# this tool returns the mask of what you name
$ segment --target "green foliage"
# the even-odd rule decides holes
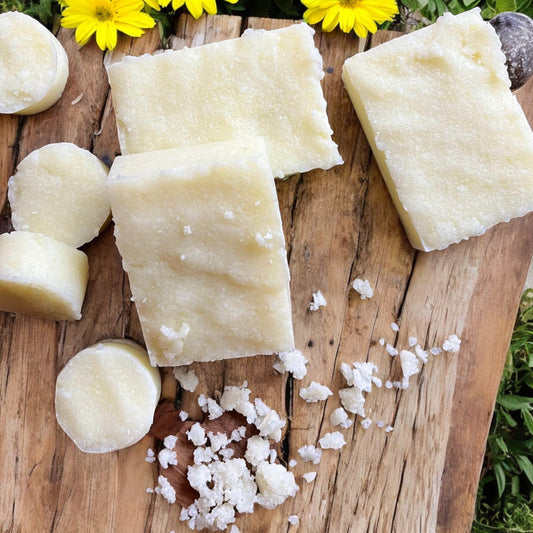
[[[502,380],[499,389],[492,423],[488,439],[484,466],[479,486],[473,533],[487,533],[493,531],[509,533],[533,533],[533,290],[529,290],[524,293],[511,342]]]

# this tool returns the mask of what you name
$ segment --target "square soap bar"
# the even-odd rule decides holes
[[[446,248],[450,244],[481,234],[495,224],[524,215],[533,209],[533,134],[524,113],[511,91],[500,42],[491,25],[483,21],[477,8],[456,16],[447,13],[434,24],[349,58],[344,64],[343,79],[411,243],[416,248],[427,251]]]
[[[297,24],[278,30],[247,30],[240,38],[179,50],[169,50],[153,55],[129,56],[107,68],[116,116],[120,146],[123,155],[202,143],[262,136],[265,140],[270,161],[275,177],[280,177],[317,168],[327,169],[342,162],[336,145],[332,140],[321,83],[323,76],[322,59],[313,41],[314,30],[305,24]]]
[[[294,348],[289,287],[289,273],[276,190],[263,139],[255,138],[247,141],[228,141],[117,157],[110,171],[107,184],[115,225],[116,242],[123,259],[123,266],[128,275],[151,362],[160,366],[175,366],[198,362],[286,351]]]

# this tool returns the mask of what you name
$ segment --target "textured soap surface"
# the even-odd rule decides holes
[[[10,11],[0,14],[0,113],[34,114],[43,111],[55,103],[61,95],[66,84],[69,72],[67,55],[61,44],[47,28],[30,16],[17,11]]]
[[[108,68],[122,154],[126,154],[254,136],[264,136],[275,178],[317,168],[326,169],[343,162],[332,138],[320,81],[323,77],[322,60],[313,40],[313,30],[305,24],[296,24],[284,29],[249,31],[239,38],[182,50],[170,50],[150,56],[128,57]]]
[[[533,134],[520,106],[512,93],[499,40],[492,27],[481,19],[478,8],[457,16],[446,14],[433,25],[394,40],[348,59],[343,70],[343,79],[411,242],[413,246],[426,251],[445,248],[450,244],[483,233],[493,225],[525,214],[533,209]]]
[[[47,236],[24,231],[16,231],[0,235],[0,310],[16,313],[25,313],[57,320],[76,320],[81,318],[81,312],[88,280],[88,259],[85,253]]]
[[[289,289],[289,274],[274,180],[262,138],[245,141],[224,142],[117,157],[111,169],[107,184],[115,225],[115,236],[136,304],[148,352],[153,364],[168,366],[204,361],[286,351],[294,348]]]

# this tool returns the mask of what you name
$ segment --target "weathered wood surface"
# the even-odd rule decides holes
[[[295,529],[286,522],[289,515],[298,514],[304,532],[468,532],[471,526],[477,483],[494,401],[523,283],[533,250],[533,216],[493,228],[484,236],[426,255],[410,248],[340,78],[343,61],[361,47],[355,36],[336,33],[315,35],[326,69],[324,87],[330,121],[346,165],[327,171],[314,171],[277,184],[287,242],[296,340],[310,361],[308,376],[300,383],[273,372],[271,356],[195,366],[201,382],[194,394],[177,391],[183,408],[198,420],[202,414],[195,401],[200,392],[213,396],[226,385],[241,384],[246,378],[253,394],[288,417],[287,433],[279,454],[280,460],[298,459],[297,449],[333,429],[328,416],[339,404],[337,393],[326,402],[310,405],[299,398],[298,390],[314,379],[336,391],[345,385],[338,369],[341,362],[374,361],[383,380],[399,377],[399,360],[390,357],[378,341],[380,337],[402,349],[413,335],[426,347],[440,345],[453,332],[463,339],[460,353],[434,356],[405,391],[377,389],[367,396],[367,415],[395,428],[388,434],[374,424],[366,431],[358,423],[344,432],[348,443],[341,451],[325,451],[318,467],[300,460],[294,470],[300,489],[295,499],[272,511],[262,510],[238,518],[237,525],[246,533]],[[142,335],[110,227],[85,249],[90,258],[91,276],[81,321],[72,324],[0,313],[0,453],[1,460],[0,531],[108,532],[189,531],[179,520],[179,507],[145,491],[156,483],[157,469],[143,460],[152,441],[149,437],[127,450],[103,455],[82,454],[56,425],[53,400],[56,374],[77,351],[105,337],[127,337],[142,342]],[[0,115],[0,200],[3,206],[1,231],[10,230],[6,193],[7,180],[23,156],[47,142],[70,141],[89,149],[109,164],[119,151],[104,64],[128,54],[150,53],[160,46],[157,29],[136,40],[122,39],[114,53],[102,54],[93,43],[79,50],[69,31],[61,30],[59,36],[69,54],[71,73],[63,98],[48,111],[27,119]],[[291,22],[231,17],[202,17],[199,21],[183,16],[178,20],[173,47],[190,46],[237,36],[247,27],[274,28]],[[373,299],[362,301],[349,286],[354,277],[368,278],[376,293]],[[520,90],[520,100],[533,122],[533,83]],[[307,310],[313,291],[320,289],[329,303],[315,313]],[[164,371],[164,397],[177,394],[173,376]],[[315,469],[319,474],[313,483],[304,483],[302,474]],[[394,37],[386,32],[372,37],[372,45]],[[391,330],[392,321],[401,325],[398,334]]]

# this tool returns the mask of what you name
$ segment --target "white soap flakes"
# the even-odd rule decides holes
[[[183,389],[193,393],[199,382],[194,370],[190,370],[186,367],[181,366],[173,368],[173,373]]]
[[[294,468],[297,464],[297,461],[295,459],[291,459],[288,464],[288,465],[290,468]]]
[[[386,433],[392,432],[394,429],[394,427],[390,425],[386,427],[385,430]]]
[[[436,356],[441,354],[443,350],[439,347],[432,347],[429,351],[432,355]]]
[[[178,416],[181,421],[185,421],[187,420],[189,415],[188,414],[186,411],[182,410],[181,409]]]
[[[403,384],[403,388],[407,388],[409,382],[409,378],[413,375],[419,373],[419,359],[413,352],[406,350],[401,350],[400,354],[400,358],[403,377],[402,384]]]
[[[207,441],[205,431],[197,421],[190,429],[190,430],[186,432],[187,438],[196,446],[200,446],[204,445]]]
[[[230,220],[234,219],[234,213],[230,210],[226,210],[224,213],[224,218],[228,220]]]
[[[274,363],[273,368],[280,373],[289,372],[296,379],[301,380],[307,373],[307,367],[308,361],[299,349],[295,349],[287,352],[280,352],[278,355],[279,360]]]
[[[220,417],[224,413],[224,409],[214,400],[210,398],[207,399],[207,403],[208,419],[213,420]]]
[[[381,346],[385,346],[385,339],[382,337],[380,337],[380,339],[378,341]]]
[[[294,475],[279,464],[275,464],[263,462],[258,465],[256,472],[256,481],[259,493],[257,496],[257,503],[262,506],[268,509],[272,509],[281,504],[289,497],[294,497],[298,490],[298,486],[295,482]]]
[[[397,332],[399,331],[399,327],[397,323],[393,322],[392,322],[390,326],[393,331]]]
[[[291,525],[295,525],[295,526],[299,525],[300,521],[298,516],[296,515],[291,515],[288,517],[288,521]]]
[[[321,292],[320,290],[317,291],[312,294],[313,299],[311,303],[310,302],[309,309],[312,311],[316,311],[322,306],[326,306],[327,302],[324,296]]]
[[[399,354],[398,350],[395,347],[387,343],[386,346],[386,350],[389,355],[393,357]]]
[[[365,399],[361,390],[357,387],[350,387],[343,389],[339,390],[339,396],[344,409],[349,412],[358,415],[365,417],[364,407]]]
[[[154,451],[150,448],[148,448],[146,458],[145,456],[145,461],[149,463],[152,463],[156,461],[155,455]]]
[[[312,482],[316,479],[317,473],[316,471],[313,471],[305,473],[302,476],[304,480],[308,483],[310,483]]]
[[[158,480],[158,485],[155,489],[156,493],[164,497],[169,503],[173,504],[176,500],[176,492],[170,483],[167,478],[162,475],[159,475]]]
[[[359,293],[362,300],[373,297],[373,290],[368,280],[364,280],[357,278],[352,282],[352,286],[355,291]]]
[[[330,414],[330,421],[333,425],[337,426],[338,425],[344,424],[349,420],[348,415],[344,408],[340,407],[336,409]]]
[[[417,343],[418,342],[416,337],[410,336],[408,340],[408,343],[409,347],[414,347]]]
[[[321,458],[322,454],[322,450],[319,448],[317,448],[313,445],[305,445],[298,449],[298,453],[304,462],[311,462],[314,464],[320,463]]]
[[[444,341],[443,346],[443,350],[447,352],[456,353],[459,351],[461,342],[457,335],[453,334],[454,335],[451,335]]]
[[[420,360],[423,364],[427,364],[429,355],[429,352],[422,349],[420,345],[416,343],[415,349],[415,353],[416,355]]]
[[[308,402],[316,402],[325,400],[330,396],[334,393],[326,386],[313,381],[310,385],[306,388],[301,389],[299,393],[300,397]]]
[[[268,440],[259,436],[255,435],[248,439],[247,444],[245,455],[245,459],[254,467],[257,467],[261,462],[265,461],[269,458],[270,454],[270,444]]]
[[[183,234],[187,236],[187,235],[191,235],[192,233],[191,227],[189,225],[185,225],[183,228]]]
[[[319,439],[319,444],[322,449],[341,449],[346,443],[343,434],[337,431],[333,432],[326,433],[323,437]]]
[[[369,418],[365,418],[360,421],[361,425],[365,430],[369,428],[372,424],[372,419]]]
[[[172,450],[167,448],[163,448],[158,455],[158,459],[160,464],[163,469],[167,469],[169,465],[177,466],[178,462],[177,459],[177,455],[176,451],[172,451]]]

